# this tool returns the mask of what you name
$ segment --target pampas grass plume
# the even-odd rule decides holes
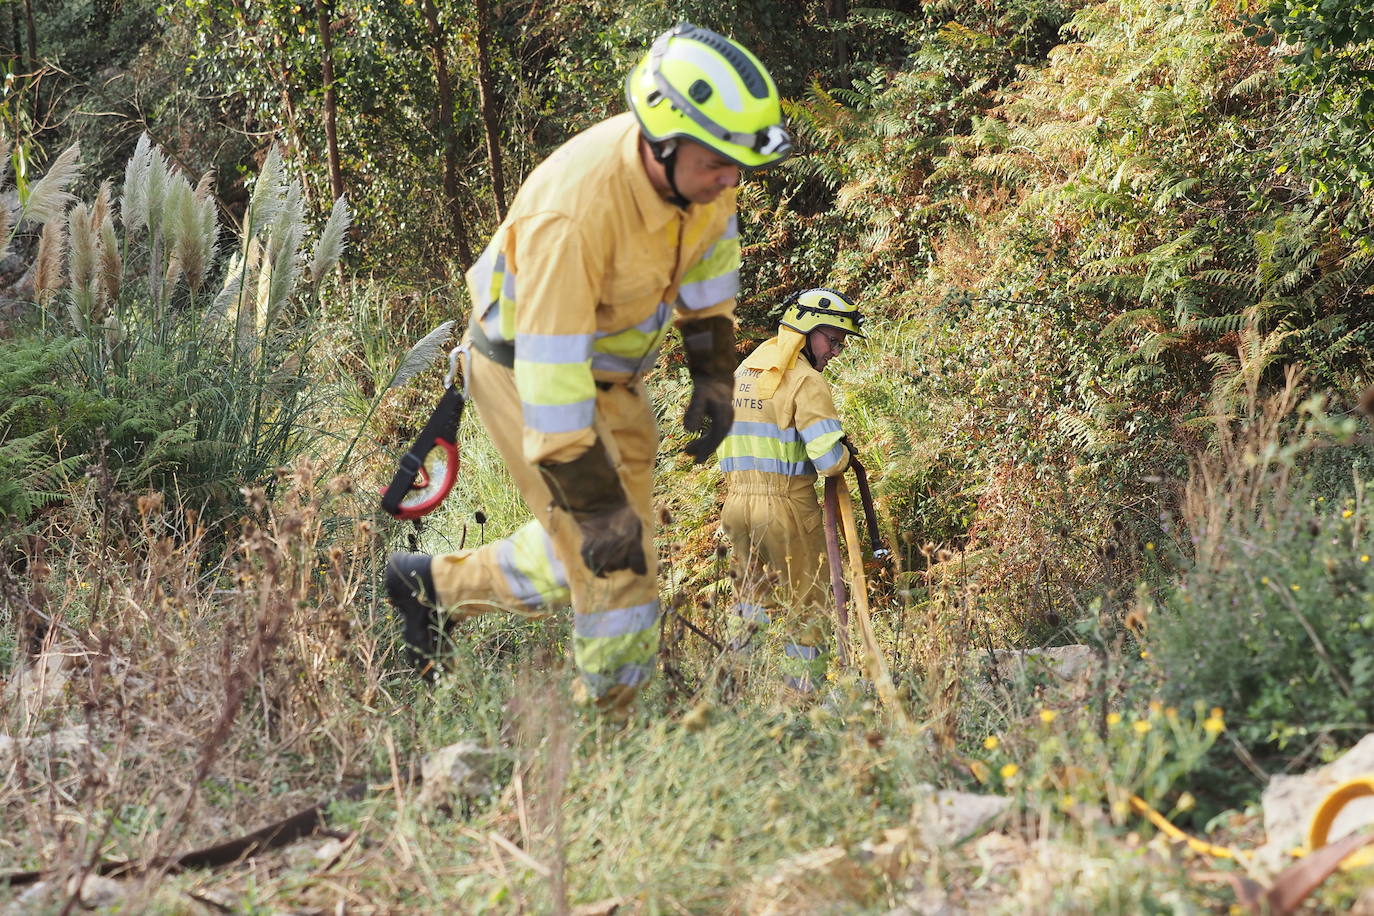
[[[312,284],[318,285],[324,275],[338,263],[342,253],[344,236],[351,222],[351,213],[346,197],[340,196],[335,202],[329,218],[314,249],[310,270]]]
[[[32,185],[25,208],[25,217],[34,223],[45,225],[63,216],[69,203],[75,198],[67,188],[81,173],[79,142],[72,144],[62,152],[42,179]]]
[[[0,203],[0,261],[8,256],[10,250],[11,234],[13,227],[13,214],[9,206]]]
[[[212,193],[214,172],[208,171],[201,176],[194,193],[195,208],[193,225],[202,259],[207,265],[214,257],[220,229],[216,200]]]
[[[98,229],[100,261],[98,272],[98,298],[103,303],[113,302],[118,299],[122,286],[123,263],[112,215],[107,211]]]
[[[155,147],[150,150],[146,186],[147,200],[148,228],[150,232],[156,234],[163,226],[165,200],[173,177],[167,160],[160,150]]]
[[[269,153],[256,181],[244,222],[244,240],[246,245],[250,237],[261,233],[263,229],[276,219],[283,202],[284,187],[282,161],[279,150],[274,145]]]
[[[204,324],[211,329],[222,321],[229,310],[238,301],[243,290],[243,257],[235,253],[226,271],[224,283],[221,289],[211,302],[204,315]]]
[[[298,256],[304,230],[304,213],[301,188],[298,183],[291,182],[286,198],[270,231],[263,271],[264,286],[259,289],[260,299],[265,303],[266,315],[274,315],[291,293],[299,276],[301,267]]]
[[[150,166],[151,142],[148,134],[144,133],[140,137],[133,154],[126,164],[121,209],[121,218],[126,231],[131,234],[143,228],[147,228],[149,223],[148,202],[148,174]]]
[[[54,294],[62,287],[62,267],[65,257],[66,240],[65,235],[65,226],[61,220],[51,220],[45,224],[41,235],[34,277],[35,300],[42,306],[48,305]]]
[[[112,186],[110,180],[104,180],[99,187],[95,201],[90,210],[90,223],[93,230],[97,230],[109,215],[111,207]]]
[[[170,290],[183,271],[192,289],[198,289],[205,267],[205,262],[200,250],[194,195],[189,182],[181,175],[172,175],[169,180],[164,196],[162,223],[170,256],[164,289]]]
[[[96,238],[91,226],[91,214],[86,204],[78,203],[68,212],[68,230],[70,242],[70,251],[69,274],[73,290],[79,294],[84,294],[90,290],[95,277],[95,269],[97,261]]]

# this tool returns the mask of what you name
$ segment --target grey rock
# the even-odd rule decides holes
[[[428,755],[422,762],[422,788],[419,800],[421,805],[435,804],[456,796],[474,798],[488,794],[494,789],[494,769],[500,753],[471,741],[463,741],[445,747]]]
[[[930,791],[930,787],[926,786],[927,793],[916,804],[912,818],[925,842],[937,846],[949,846],[981,831],[1008,810],[1012,800],[1004,796],[979,794],[949,790]]]

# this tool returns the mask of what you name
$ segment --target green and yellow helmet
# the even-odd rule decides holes
[[[759,60],[743,46],[715,32],[684,22],[663,33],[625,79],[626,99],[648,141],[655,144],[682,138],[698,142],[747,170],[763,167],[780,161],[792,151],[793,140],[783,123],[779,93],[770,75]]]
[[[861,337],[867,337],[861,330],[862,318],[856,305],[839,293],[826,288],[813,288],[792,295],[786,302],[787,307],[780,322],[782,326],[788,327],[805,334],[819,327],[830,327]]]

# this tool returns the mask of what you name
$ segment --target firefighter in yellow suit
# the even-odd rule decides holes
[[[698,462],[711,456],[730,427],[740,249],[735,192],[741,173],[778,162],[792,150],[775,84],[761,63],[746,48],[710,30],[683,23],[659,36],[625,81],[629,110],[576,135],[531,172],[486,249],[465,276],[475,311],[465,337],[467,392],[535,519],[510,537],[481,548],[448,555],[392,554],[385,579],[389,598],[405,619],[404,634],[417,664],[431,662],[440,621],[504,607],[542,607],[572,597],[576,692],[605,711],[622,714],[654,671],[660,614],[651,505],[652,469],[660,437],[643,382],[671,325],[680,329],[693,388],[683,427],[699,435],[685,448]]]
[[[733,648],[745,651],[767,626],[782,628],[783,672],[787,687],[810,693],[824,677],[828,659],[828,586],[822,518],[814,485],[818,477],[843,474],[851,458],[828,384],[821,372],[851,334],[862,336],[858,308],[841,294],[827,289],[811,289],[790,297],[776,336],[760,345],[737,369],[734,400],[735,422],[717,453],[725,476],[727,492],[721,522],[731,543],[736,593],[730,626]]]

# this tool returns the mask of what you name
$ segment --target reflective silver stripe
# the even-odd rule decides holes
[[[497,562],[509,588],[517,600],[530,607],[537,607],[543,604],[542,597],[534,585],[519,567],[514,543],[510,537],[497,542]]]
[[[683,305],[690,310],[699,310],[736,297],[739,291],[739,270],[734,270],[726,274],[683,285],[679,290],[679,298]]]
[[[793,643],[787,643],[783,646],[785,657],[814,661],[820,657],[821,651],[819,647],[814,647]]]
[[[593,370],[612,372],[620,372],[634,374],[642,374],[652,367],[657,360],[659,348],[655,347],[646,357],[639,358],[623,357],[605,353],[593,352],[591,365]]]
[[[565,567],[555,553],[551,539],[545,534],[543,541],[544,550],[549,564],[549,569],[554,581],[562,584],[566,587],[569,581]]]
[[[595,333],[592,351],[592,366],[593,370],[641,375],[652,369],[657,361],[662,343],[662,331],[672,316],[672,307],[660,300],[654,312],[630,328],[620,331],[607,332],[599,331]],[[596,349],[595,343],[607,338],[611,338],[632,330],[645,335],[659,335],[652,341],[653,345],[641,356],[630,356],[600,351]]]
[[[823,471],[835,465],[841,458],[845,451],[845,447],[838,442],[835,446],[823,455],[813,459],[813,464],[818,471]]]
[[[653,313],[635,325],[633,329],[646,333],[656,333],[667,323],[672,313],[672,308],[668,303],[660,301]],[[597,338],[611,336],[613,333],[599,333]]]
[[[840,422],[836,419],[822,419],[811,424],[801,431],[801,436],[808,444],[824,434],[843,431]]]
[[[611,674],[607,675],[585,671],[580,672],[580,676],[594,697],[600,697],[611,687],[616,685],[636,687],[649,680],[654,672],[654,664],[627,664],[619,667]]]
[[[802,441],[800,432],[791,428],[783,429],[773,424],[759,421],[737,421],[732,424],[730,431],[730,436],[752,436],[775,439],[787,443],[796,443]]]
[[[476,308],[484,310],[488,306],[495,302],[495,299],[486,300],[490,295],[492,279],[496,270],[504,267],[504,259],[495,248],[495,239],[493,239],[473,267],[473,280],[471,284],[485,300],[476,303]],[[496,258],[500,257],[499,266]]]
[[[515,339],[519,360],[547,364],[572,364],[585,362],[590,357],[592,342],[592,334],[547,334],[519,333]]]
[[[770,623],[770,616],[766,608],[760,605],[746,602],[737,602],[733,609],[734,614],[742,618],[746,621],[765,625]]]
[[[595,397],[582,401],[564,405],[537,405],[522,401],[523,421],[525,426],[538,432],[552,434],[578,431],[592,426],[595,416]]]
[[[670,318],[672,310],[667,303],[660,301],[656,307],[655,311],[630,328],[614,331],[597,331],[594,335],[595,340],[600,340],[621,334],[628,330],[635,330],[645,334],[652,334],[660,331]]]
[[[787,462],[777,459],[745,456],[724,458],[720,463],[721,470],[725,472],[750,471],[750,470],[796,477],[807,476],[815,473],[811,461],[795,462]]]
[[[501,311],[499,302],[493,302],[479,321],[480,326],[487,336],[489,340],[497,342],[506,342],[500,333],[501,321]]]
[[[658,622],[659,604],[656,600],[642,605],[629,608],[590,613],[574,613],[574,633],[577,637],[588,638],[613,638],[641,632],[654,626]]]
[[[784,681],[785,685],[802,692],[813,692],[815,689],[809,677],[803,677],[785,676]]]

